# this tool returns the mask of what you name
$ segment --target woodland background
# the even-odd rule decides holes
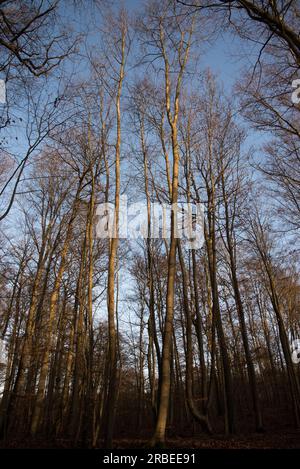
[[[300,144],[299,94],[292,81],[300,79],[300,6],[298,0],[163,0],[111,2],[92,0],[0,0],[0,78],[6,81],[6,103],[0,105],[0,332],[3,346],[0,368],[0,447],[114,447],[139,446],[260,447],[299,446],[300,402],[300,366],[294,341],[300,338],[299,310]],[[192,202],[204,204],[204,246],[193,251],[174,236],[175,217],[171,217],[171,239],[99,239],[95,233],[98,203],[111,202],[118,208],[121,194],[126,194],[130,202],[147,201],[147,225],[151,229],[150,203]],[[222,75],[214,73],[220,64]]]

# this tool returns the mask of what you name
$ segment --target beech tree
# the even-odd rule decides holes
[[[111,7],[94,1],[79,28],[88,29],[74,54],[60,46],[61,9],[67,2],[33,2],[0,2],[0,46],[3,60],[2,71],[25,82],[20,95],[17,87],[3,111],[0,168],[0,447],[36,446],[90,448],[187,446],[206,447],[228,446],[233,447],[295,445],[295,427],[299,427],[299,255],[297,231],[299,227],[299,107],[291,92],[299,69],[296,32],[298,9],[297,3],[242,0],[185,2],[177,0],[152,1],[132,15],[115,4]],[[234,93],[221,83],[220,77],[204,66],[206,51],[216,39],[214,32],[220,24],[236,31],[238,41],[257,40],[257,56],[236,80]],[[127,198],[127,216],[122,214],[124,194]]]

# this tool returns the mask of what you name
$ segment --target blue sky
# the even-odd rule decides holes
[[[236,79],[240,77],[241,70],[257,57],[257,47],[252,46],[241,41],[227,31],[220,31],[213,44],[206,46],[206,51],[202,56],[200,60],[200,68],[202,72],[207,66],[217,75],[220,84],[223,84],[225,93],[230,96]],[[92,27],[93,9],[86,8],[83,15],[82,9],[76,13],[70,6],[68,0],[64,0],[62,7],[64,10],[64,18],[67,23],[72,24],[76,30],[84,32],[90,32],[90,37],[88,41],[97,42],[97,34],[89,31]],[[76,78],[87,76],[87,69],[85,61],[77,58],[74,62],[67,62],[65,66],[66,73],[72,70],[76,72]],[[13,231],[17,235],[19,220],[19,214],[18,205],[16,203],[14,209],[6,223],[10,223]],[[23,153],[21,132],[19,135],[19,140],[16,142],[12,133],[10,145],[13,152],[21,157]],[[136,0],[124,0],[124,5],[132,12],[140,10],[143,6],[144,1]],[[258,136],[249,128],[248,145],[257,144],[264,139],[262,135]],[[132,285],[122,268],[120,283],[124,289],[129,290]],[[104,303],[100,308],[105,316],[106,313],[106,307]],[[55,87],[50,84],[49,91],[55,93]],[[124,301],[125,297],[121,294],[120,301]],[[90,2],[86,0],[86,5]],[[121,5],[121,1],[116,3]]]
[[[203,72],[208,66],[217,77],[219,84],[223,86],[225,93],[230,97],[236,79],[240,77],[242,69],[255,61],[258,51],[256,46],[242,41],[227,31],[220,30],[213,43],[205,46],[205,51],[200,58],[199,69]],[[76,10],[68,0],[63,0],[61,4],[64,23],[71,25],[76,31],[87,33],[89,38],[87,43],[93,43],[97,44],[99,33],[93,31],[95,24],[99,26],[97,18],[99,14],[93,5],[91,0],[84,2],[82,6]],[[26,149],[26,143],[24,139],[24,128],[22,132],[22,123],[19,122],[10,128],[9,134],[9,147],[12,153],[21,159]],[[72,70],[78,80],[82,77],[87,77],[88,68],[85,60],[81,57],[77,58],[65,62],[65,74],[67,75]],[[145,2],[140,0],[125,0],[121,1],[115,0],[116,7],[123,5],[132,13],[141,11]],[[248,145],[258,144],[264,140],[263,136],[248,128]],[[47,85],[47,91],[53,94],[53,101],[57,92],[57,86],[55,76]],[[21,111],[14,111],[17,116],[21,116]],[[7,94],[12,93],[8,85]],[[84,46],[81,51],[84,52]],[[15,139],[18,134],[18,140]],[[203,47],[200,43],[199,47]]]
[[[257,46],[242,41],[227,31],[219,31],[216,38],[213,43],[205,46],[205,50],[200,59],[199,67],[202,72],[207,66],[212,70],[217,77],[219,84],[223,86],[225,93],[230,97],[236,79],[240,77],[242,69],[254,62],[257,57],[258,51]],[[91,0],[84,2],[82,6],[76,10],[68,0],[62,0],[61,7],[64,16],[63,21],[67,24],[71,25],[75,30],[88,34],[88,42],[97,44],[99,33],[93,31],[95,24],[99,26],[97,18],[99,14],[93,5]],[[20,160],[24,154],[26,147],[26,143],[24,139],[24,128],[22,132],[22,124],[18,119],[18,123],[14,124],[9,131],[5,129],[9,136],[9,148]],[[68,74],[72,70],[78,80],[82,77],[87,77],[88,68],[85,60],[81,57],[65,61],[65,74]],[[115,7],[123,5],[132,13],[141,11],[145,2],[140,0],[115,0]],[[252,129],[248,129],[248,139],[249,145],[256,144],[263,141],[263,135],[255,133]],[[56,79],[55,77],[47,83],[47,91],[53,94],[54,101],[57,91]],[[16,116],[20,116],[22,114],[19,108],[18,111],[14,110]],[[13,93],[8,83],[7,93]],[[81,51],[84,52],[84,46]],[[18,134],[18,140],[15,138]],[[203,47],[200,43],[199,47]]]

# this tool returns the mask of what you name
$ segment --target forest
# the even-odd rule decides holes
[[[300,63],[300,0],[0,0],[0,448],[300,448]]]

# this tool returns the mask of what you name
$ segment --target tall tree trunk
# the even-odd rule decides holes
[[[119,236],[119,218],[120,196],[120,162],[121,140],[121,111],[120,106],[122,86],[124,78],[125,60],[126,35],[127,33],[125,25],[122,25],[121,38],[121,55],[116,102],[117,128],[117,134],[115,160],[115,192],[114,231],[110,245],[108,275],[108,326],[109,330],[108,373],[107,412],[105,436],[105,448],[112,448],[114,424],[117,401],[117,378],[118,374],[117,365],[117,339],[115,317],[115,275]]]

